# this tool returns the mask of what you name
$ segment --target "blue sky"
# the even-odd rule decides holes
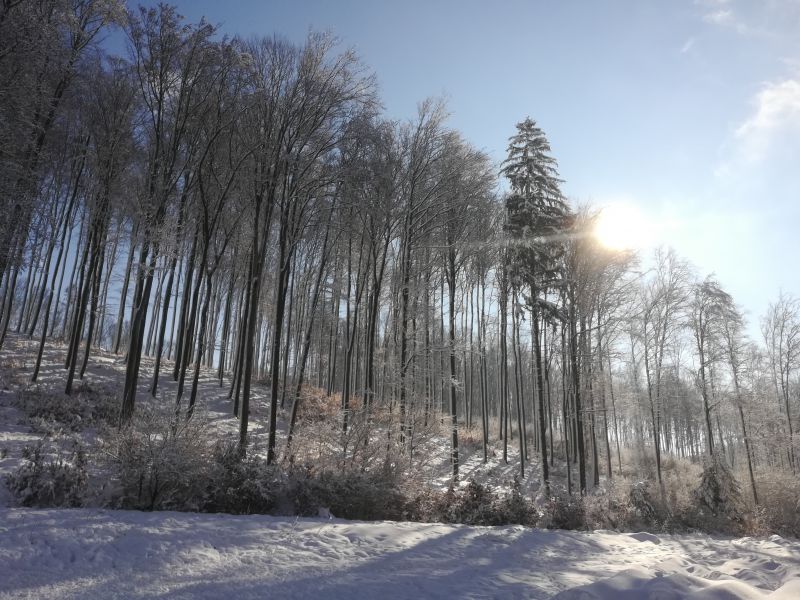
[[[757,320],[780,289],[800,295],[800,278],[795,263],[800,256],[800,135],[800,0],[570,1],[332,1],[177,1],[180,12],[193,21],[203,15],[229,35],[278,34],[300,43],[310,29],[332,31],[377,74],[388,118],[411,118],[418,102],[429,96],[445,96],[452,114],[450,124],[499,162],[516,122],[530,115],[546,131],[559,165],[565,193],[577,203],[634,205],[652,224],[653,242],[671,244],[704,275],[712,271],[748,312],[757,332]]]

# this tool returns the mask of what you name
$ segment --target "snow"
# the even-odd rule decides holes
[[[59,395],[63,395],[65,345],[51,339],[45,347],[39,378],[36,384],[29,384],[38,348],[38,341],[10,332],[0,352],[0,448],[7,448],[9,457],[5,463],[0,458],[0,477],[13,471],[19,464],[18,458],[23,446],[35,444],[43,435],[30,434],[25,417],[14,405],[14,392],[28,387]],[[506,493],[519,470],[519,453],[516,439],[508,444],[508,462],[502,460],[502,441],[493,438],[490,442],[488,462],[484,463],[479,431],[462,429],[460,433],[460,477],[462,484],[472,479]],[[235,441],[239,435],[239,420],[233,416],[231,401],[227,398],[229,382],[220,388],[215,370],[202,369],[195,415],[204,420],[217,439]],[[439,435],[418,444],[413,469],[434,488],[443,491],[447,489],[452,480],[449,429],[443,429]],[[125,374],[124,354],[115,355],[109,351],[93,349],[84,380],[76,379],[76,387],[85,381],[96,392],[116,398],[120,397]],[[138,386],[137,407],[162,405],[174,402],[177,385],[170,375],[174,363],[166,359],[162,365],[157,399],[152,399],[149,390],[152,378],[153,360],[144,355]],[[268,410],[268,388],[261,382],[256,381],[251,389],[250,432],[251,450],[258,454],[266,454]],[[521,490],[532,498],[540,490],[539,476],[530,476],[521,481]],[[278,448],[285,446],[287,420],[285,411],[278,414]],[[551,480],[556,481],[565,479],[562,463],[558,462],[551,469]],[[90,446],[94,433],[91,429],[75,433]],[[10,504],[2,496],[6,490],[0,485],[0,507]],[[14,438],[10,437],[9,427],[16,427]],[[535,459],[528,472],[536,473]],[[188,390],[184,395],[183,406],[188,404]],[[187,389],[192,375],[191,369],[187,375]],[[492,432],[500,427],[492,420]],[[297,435],[305,435],[301,428]],[[302,445],[296,442],[296,450]]]
[[[596,600],[697,598],[797,600],[800,596],[800,542],[779,537],[734,539],[701,535],[666,535],[643,532],[634,533],[549,531],[518,526],[478,527],[437,524],[381,522],[346,522],[321,512],[317,519],[184,513],[14,508],[6,486],[0,483],[0,600],[23,598],[238,598],[548,598]],[[35,344],[12,334],[0,355],[0,460],[0,477],[20,466],[22,448],[41,439],[14,403],[14,390],[25,386],[31,368]],[[516,459],[506,466],[499,458],[500,447],[491,449],[489,463],[484,465],[479,444],[465,444],[461,473],[499,487],[511,480],[516,469]],[[207,415],[218,435],[236,437],[237,429],[224,393],[209,373],[203,373],[198,410]],[[93,389],[116,395],[123,366],[121,357],[98,352],[86,377]],[[39,387],[57,392],[63,384],[63,347],[53,345],[47,349]],[[447,447],[441,447],[441,464],[431,461],[431,481],[445,487],[449,471]],[[264,398],[258,391],[254,397],[253,438],[263,437]],[[164,377],[160,395],[162,399],[174,393],[171,377]],[[147,375],[141,381],[140,402],[147,402]],[[526,479],[527,493],[536,492],[537,477]],[[92,430],[78,433],[91,442]]]
[[[436,524],[381,522],[349,522],[340,520],[95,510],[40,510],[11,508],[0,510],[0,598],[223,598],[438,598],[670,599],[675,598],[742,599],[795,599],[800,597],[800,542],[779,537],[731,539],[694,535],[623,534],[604,531],[589,533],[528,529],[521,527],[473,527]]]

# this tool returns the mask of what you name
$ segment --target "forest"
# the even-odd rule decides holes
[[[197,508],[197,482],[184,481],[186,497],[161,480],[171,459],[187,479],[217,478],[250,498],[246,507],[216,498],[202,509],[267,513],[280,503],[261,488],[293,471],[365,504],[365,486],[389,480],[417,503],[396,515],[492,524],[516,519],[472,510],[495,493],[463,472],[466,459],[513,466],[506,505],[549,515],[551,525],[626,528],[642,522],[668,527],[719,527],[748,532],[799,532],[800,298],[777,292],[766,314],[748,316],[713,274],[702,273],[670,248],[615,248],[599,239],[603,209],[568,198],[548,139],[531,114],[508,124],[508,152],[499,165],[448,124],[447,104],[438,98],[421,99],[415,118],[395,121],[383,108],[376,76],[342,40],[314,31],[299,45],[280,36],[226,38],[212,23],[187,21],[170,5],[136,9],[116,0],[4,0],[0,12],[0,346],[26,411],[39,401],[60,417],[97,386],[93,369],[114,363],[119,376],[103,399],[108,413],[101,441],[124,491],[119,507]],[[223,434],[202,428],[208,390],[221,395],[229,429]],[[24,467],[9,479],[25,503],[48,504],[30,493],[43,472]],[[356,518],[392,518],[384,486],[379,509],[317,503]],[[446,465],[444,492],[430,499],[431,460]],[[312,493],[293,480],[292,499]],[[71,493],[50,503],[81,504]],[[78,451],[60,467],[86,460]],[[162,448],[157,459],[138,448]],[[31,464],[49,460],[29,450]],[[202,455],[200,466],[179,453]],[[184,440],[168,452],[165,439]]]

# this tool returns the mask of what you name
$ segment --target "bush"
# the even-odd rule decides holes
[[[522,492],[521,483],[518,476],[516,474],[509,494],[500,499],[498,505],[498,509],[503,523],[512,524],[518,524],[532,527],[536,525],[540,517],[539,512],[533,502],[525,497]]]
[[[635,482],[631,485],[628,496],[628,500],[629,506],[633,514],[640,519],[645,526],[656,524],[659,520],[659,513],[656,507],[657,505],[652,493],[651,484],[648,480]]]
[[[406,496],[401,492],[391,471],[365,472],[353,470],[334,472],[323,472],[316,474],[307,469],[290,477],[285,493],[292,505],[294,513],[300,516],[316,516],[327,511],[338,518],[365,520],[399,520],[403,518],[407,508]]]
[[[341,417],[341,393],[333,393],[328,395],[324,389],[305,384],[300,391],[301,399],[298,408],[298,420],[299,424],[317,422],[336,423]],[[361,409],[361,399],[358,395],[350,399],[350,409],[355,412]]]
[[[557,495],[550,498],[545,507],[544,525],[549,528],[572,530],[586,529],[586,516],[583,498],[569,495]]]
[[[753,510],[745,513],[742,526],[742,534],[749,536],[768,536],[773,530],[771,524],[770,513],[764,506],[756,506]],[[789,531],[790,534],[795,535],[793,531]]]
[[[31,422],[33,429],[50,434],[60,429],[76,432],[88,427],[113,423],[117,420],[119,409],[117,399],[108,394],[103,394],[93,389],[85,382],[81,382],[75,389],[72,395],[59,394],[45,391],[39,386],[35,385],[24,388],[18,394],[17,405],[27,416]]]
[[[77,397],[44,392],[39,386],[30,386],[20,390],[17,399],[17,405],[27,416],[34,430],[47,433],[52,433],[54,429],[66,429],[70,431],[78,431],[82,426],[81,407]]]
[[[800,480],[789,472],[784,472],[777,470],[757,482],[759,499],[762,507],[769,507],[760,516],[762,520],[761,526],[766,526],[770,533],[777,533],[783,536],[800,536]],[[750,519],[757,519],[759,515],[755,513]],[[759,523],[753,523],[754,527]]]
[[[213,451],[208,483],[201,509],[206,512],[218,512],[234,514],[268,514],[275,508],[277,495],[281,485],[285,485],[277,468],[268,466],[264,460],[250,453],[247,457],[242,458],[237,444],[217,444]]]
[[[487,526],[494,525],[519,524],[529,526],[535,526],[540,516],[533,502],[523,496],[519,480],[516,476],[510,492],[506,495],[499,495],[489,486],[471,480],[461,489],[451,486],[446,492],[424,491],[418,494],[409,503],[406,517],[413,520]]]
[[[741,488],[722,457],[715,455],[706,458],[700,484],[695,491],[695,500],[700,507],[710,510],[713,516],[730,516],[735,517],[739,515],[742,507]]]
[[[675,521],[652,481],[647,479],[631,481],[625,478],[609,481],[606,486],[594,490],[582,499],[584,514],[584,526],[589,529],[611,529],[619,531],[665,531],[680,528],[680,523]],[[566,515],[567,509],[563,509],[561,513]]]
[[[496,525],[501,524],[500,514],[497,508],[498,500],[491,486],[470,480],[463,490],[455,491],[451,486],[443,497],[444,505],[442,510],[445,522],[475,525]]]
[[[150,510],[199,510],[202,506],[209,474],[209,464],[212,459],[212,450],[205,421],[197,414],[188,422],[176,416],[173,410],[166,408],[153,408],[145,405],[140,407],[131,422],[120,430],[116,430],[104,443],[104,453],[109,459],[109,466],[116,489],[111,490],[111,504],[118,507]]]
[[[112,393],[94,389],[85,381],[81,381],[74,391],[72,397],[76,397],[81,406],[82,423],[95,426],[104,425],[117,425],[119,421],[120,406],[118,397]]]
[[[77,507],[82,505],[87,488],[88,481],[86,453],[80,443],[74,442],[66,458],[61,452],[53,458],[47,457],[43,441],[39,441],[34,447],[26,446],[22,452],[24,463],[15,471],[6,477],[8,488],[20,504],[27,507]]]

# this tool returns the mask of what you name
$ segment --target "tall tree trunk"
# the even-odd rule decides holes
[[[455,315],[455,303],[456,281],[455,249],[453,240],[449,240],[447,273],[448,292],[449,306],[449,348],[450,388],[451,450],[451,456],[453,480],[457,481],[459,474],[459,453],[456,384],[457,379],[456,366],[455,327],[456,320]]]
[[[546,431],[545,408],[545,394],[542,363],[539,320],[539,316],[538,311],[531,315],[533,330],[533,337],[532,341],[534,358],[536,365],[536,384],[539,415],[539,431],[542,473],[542,478],[546,497],[550,497],[550,486],[549,469],[547,457]],[[535,302],[537,295],[536,291],[532,290],[532,296]]]
[[[133,261],[136,247],[136,239],[138,231],[138,223],[132,227],[131,237],[129,244],[129,249],[124,278],[122,288],[120,293],[120,297],[116,331],[113,350],[114,354],[118,354],[121,342],[124,317]]]

